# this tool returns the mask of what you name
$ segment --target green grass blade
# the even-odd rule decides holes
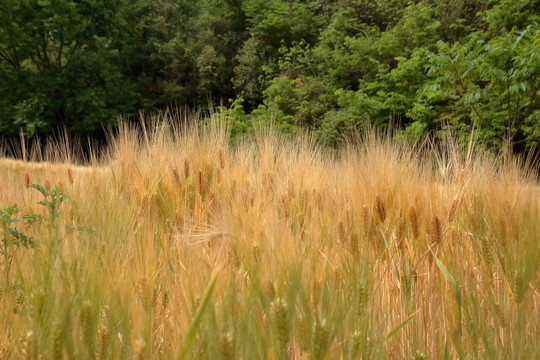
[[[412,314],[400,324],[391,331],[390,332],[386,337],[385,341],[389,339],[400,331],[403,327],[407,325],[407,324],[418,312],[418,311]]]
[[[462,309],[461,292],[454,277],[434,253],[432,253],[437,265],[444,275],[449,283],[452,290],[455,296],[458,312],[458,323],[457,327],[456,336],[458,351],[460,358],[464,358],[463,350],[461,345],[462,325]]]
[[[458,309],[459,318],[460,322],[458,330],[458,335],[461,335],[461,292],[454,277],[453,276],[449,271],[442,263],[434,253],[433,256],[438,266],[448,281],[455,296]]]
[[[204,313],[207,307],[210,300],[217,277],[216,274],[212,274],[201,301],[190,324],[187,332],[185,336],[181,345],[179,355],[177,356],[177,360],[183,360],[185,357],[194,339],[198,329]]]

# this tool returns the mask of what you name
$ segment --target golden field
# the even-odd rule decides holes
[[[94,156],[92,166],[78,166],[68,144],[49,151],[50,163],[0,159],[0,208],[4,208],[2,231],[0,318],[0,359],[456,359],[540,359],[540,189],[533,172],[510,162],[498,166],[488,155],[471,155],[450,146],[438,151],[428,143],[406,146],[382,137],[368,136],[336,152],[320,149],[307,136],[292,140],[264,131],[253,140],[230,146],[224,127],[183,130],[165,122],[138,131],[125,127],[112,139],[108,152]],[[33,237],[34,247],[25,247],[9,228]],[[30,184],[41,184],[48,198],[47,207],[37,203],[45,197]],[[21,209],[10,218],[4,213],[11,203]],[[53,201],[63,194],[70,194],[62,203]],[[22,218],[16,223],[8,223],[14,217]]]

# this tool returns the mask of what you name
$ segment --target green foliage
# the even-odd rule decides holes
[[[48,232],[48,239],[53,247],[64,238],[59,235],[57,220],[60,216],[59,207],[65,200],[69,198],[69,194],[63,194],[61,188],[57,186],[51,189],[39,184],[31,184],[30,187],[37,190],[43,195],[44,199],[37,203],[47,208],[48,217],[32,213],[19,217],[15,216],[23,210],[11,204],[5,208],[0,208],[0,232],[2,243],[2,247],[0,253],[3,257],[4,272],[5,278],[5,286],[10,287],[10,268],[15,255],[16,249],[20,247],[27,248],[34,248],[36,244],[36,239],[26,233],[19,230],[17,226],[22,223],[27,231],[35,225],[46,225]],[[92,230],[83,226],[67,226],[67,231],[64,237],[76,231],[82,231],[93,232]]]
[[[38,203],[46,208],[48,212],[49,216],[49,221],[52,225],[57,218],[58,218],[59,214],[58,210],[60,206],[65,200],[69,198],[69,194],[62,194],[62,189],[57,186],[49,190],[45,189],[47,188],[42,185],[38,184],[31,184],[31,187],[39,191],[43,195],[44,199],[38,202]]]
[[[235,68],[235,77],[233,81],[235,87],[238,91],[238,95],[246,100],[253,107],[262,100],[262,93],[269,83],[275,70],[272,65],[275,61],[272,56],[270,50],[261,41],[254,37],[250,37],[243,45],[237,56],[236,60],[238,64]]]
[[[14,216],[22,210],[11,203],[8,207],[0,209],[0,222],[2,233],[2,248],[0,252],[4,260],[5,288],[9,287],[10,283],[10,270],[13,257],[15,252],[10,249],[13,247],[17,248],[22,246],[26,248],[33,247],[35,242],[34,238],[28,236],[24,233],[19,231],[16,227],[16,224],[26,219]],[[27,225],[31,224],[27,221]]]
[[[35,239],[18,230],[16,226],[19,222],[25,222],[28,228],[32,223],[32,216],[16,217],[15,215],[19,213],[22,210],[13,204],[11,204],[5,208],[0,208],[0,227],[2,238],[2,247],[0,250],[0,254],[3,258],[4,272],[4,276],[5,280],[4,287],[9,289],[10,283],[10,271],[16,248],[20,247],[29,248],[33,248],[35,244]],[[11,249],[15,246],[15,250]]]
[[[440,138],[441,130],[449,128],[463,140],[475,125],[477,139],[492,150],[521,151],[537,145],[540,136],[538,90],[539,65],[538,52],[539,0],[414,0],[371,1],[367,0],[202,0],[197,2],[162,0],[116,0],[102,3],[91,0],[5,0],[0,5],[0,128],[3,138],[17,136],[21,127],[27,135],[45,134],[64,126],[76,133],[98,133],[104,127],[114,127],[120,117],[133,118],[139,112],[163,111],[167,107],[204,109],[226,103],[236,107],[230,111],[221,109],[231,120],[232,141],[249,133],[252,127],[273,124],[292,135],[300,128],[314,130],[322,143],[336,147],[348,132],[360,130],[365,126],[400,129],[398,136],[406,140],[428,133]]]
[[[318,14],[319,5],[320,1],[301,1],[295,0],[291,1],[271,0],[252,0],[250,1],[245,1],[243,7],[250,29],[251,35],[262,40],[263,43],[275,49],[279,47],[283,41],[288,45],[295,41],[305,40],[309,43],[313,43],[316,39],[319,32],[320,26],[325,22],[325,17]]]
[[[8,207],[0,209],[0,222],[2,226],[2,236],[3,243],[8,243],[15,246],[32,247],[34,246],[34,239],[25,235],[24,233],[20,232],[13,226],[20,222],[26,221],[27,227],[33,223],[32,218],[33,220],[34,216],[16,217],[14,216],[22,210],[13,204],[10,204]]]
[[[60,1],[4,1],[0,6],[0,55],[3,65],[0,69],[2,78],[7,80],[0,85],[0,93],[7,107],[5,117],[0,120],[0,131],[5,134],[16,133],[21,127],[30,135],[66,125],[79,132],[94,131],[116,122],[116,117],[126,109],[125,104],[134,103],[134,94],[123,76],[121,48],[128,32],[128,19],[132,9],[123,7],[121,1],[113,1],[102,4],[91,1]]]
[[[424,88],[420,100],[426,110],[436,109],[431,119],[449,119],[450,126],[459,132],[463,123],[475,123],[479,130],[479,137],[487,144],[497,148],[503,145],[511,152],[515,144],[525,142],[530,146],[538,141],[540,134],[538,122],[540,75],[540,31],[536,25],[531,25],[523,30],[506,33],[489,41],[473,37],[464,45],[457,44],[450,46],[445,43],[440,43],[438,53],[430,57],[430,74],[434,76],[434,80]],[[415,116],[419,120],[425,116],[417,106]],[[447,104],[450,100],[454,104]]]
[[[496,35],[516,29],[522,29],[531,24],[540,22],[540,16],[538,10],[540,3],[538,0],[501,0],[493,3],[493,7],[484,13],[484,18],[492,34],[496,36]]]

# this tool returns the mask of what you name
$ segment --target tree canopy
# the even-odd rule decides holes
[[[213,104],[225,113],[233,125],[234,137],[248,132],[252,124],[272,122],[283,131],[313,130],[322,144],[336,147],[351,131],[362,131],[366,126],[401,129],[397,135],[408,140],[427,133],[442,137],[442,131],[448,130],[465,139],[474,126],[477,139],[491,149],[509,151],[526,149],[540,143],[540,0],[307,0],[155,0],[1,0],[0,5],[0,135],[10,137],[22,130],[28,135],[43,135],[63,126],[73,133],[92,133],[117,124],[120,118],[135,118],[139,111],[159,111],[171,106],[203,109]]]

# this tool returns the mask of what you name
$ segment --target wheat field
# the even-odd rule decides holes
[[[230,146],[225,126],[182,129],[169,122],[157,122],[138,130],[125,126],[112,138],[109,150],[94,157],[91,166],[79,166],[69,144],[48,149],[49,163],[0,159],[0,206],[2,213],[0,316],[0,359],[487,359],[540,359],[540,189],[533,171],[509,162],[499,166],[488,156],[447,146],[437,151],[426,142],[412,146],[370,134],[334,153],[320,148],[307,136],[289,140],[264,130],[253,139]],[[21,210],[15,213],[7,210],[12,203]]]

